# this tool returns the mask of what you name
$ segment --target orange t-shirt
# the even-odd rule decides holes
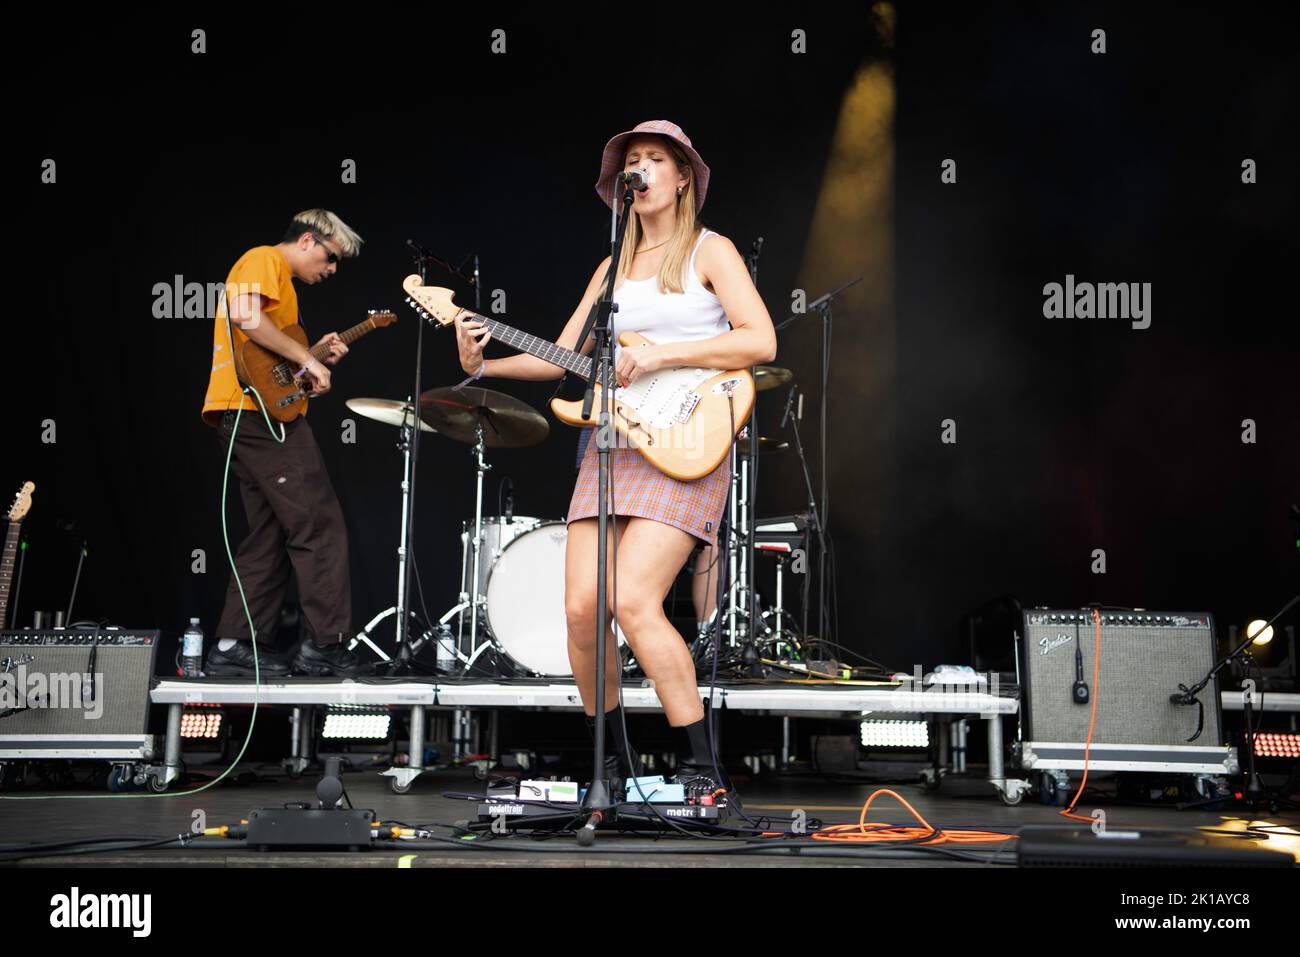
[[[298,303],[290,266],[281,252],[275,246],[259,246],[248,251],[235,263],[228,276],[226,286],[227,296],[232,299],[242,294],[258,293],[267,299],[263,313],[280,329],[298,322]],[[241,395],[242,387],[238,380],[232,358],[231,349],[241,347],[249,339],[237,324],[232,323],[227,334],[226,305],[224,297],[215,319],[211,372],[201,416],[208,425],[217,426],[223,412],[241,407],[246,410],[257,410],[253,398]]]

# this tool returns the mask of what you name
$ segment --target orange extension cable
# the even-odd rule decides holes
[[[834,825],[823,828],[810,835],[814,840],[839,842],[879,843],[913,841],[923,845],[985,843],[1001,842],[1015,839],[1018,835],[995,832],[962,829],[938,830],[928,823],[902,796],[889,789],[879,789],[868,798],[862,809],[858,825]],[[1100,619],[1098,611],[1094,609],[1096,636],[1094,655],[1094,674],[1091,715],[1085,751],[1085,765],[1083,778],[1071,804],[1058,814],[1091,824],[1093,819],[1071,813],[1086,785],[1090,747],[1095,727],[1096,710],[1099,693]],[[866,813],[876,798],[883,794],[890,795],[904,805],[923,826],[901,826],[866,822]],[[917,840],[932,834],[931,840]]]
[[[924,845],[984,843],[1002,842],[1015,839],[1017,835],[965,829],[939,830],[930,825],[906,800],[895,791],[883,788],[874,792],[864,804],[857,825],[831,825],[809,834],[815,840],[856,843],[883,843],[905,841],[915,841]],[[866,815],[869,807],[880,794],[892,796],[905,806],[923,826],[900,826],[867,822]],[[930,840],[917,841],[928,835],[932,836]]]
[[[1095,819],[1071,813],[1083,792],[1088,778],[1090,747],[1094,731],[1097,703],[1100,693],[1099,683],[1100,619],[1098,610],[1094,608],[1094,618],[1096,627],[1094,663],[1094,678],[1092,686],[1091,713],[1084,758],[1085,763],[1084,772],[1080,785],[1068,807],[1058,813],[1062,816],[1092,824]]]

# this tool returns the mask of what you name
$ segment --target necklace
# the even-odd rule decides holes
[[[666,240],[656,245],[636,250],[634,254],[638,254],[646,252],[651,251],[665,245],[670,240]]]

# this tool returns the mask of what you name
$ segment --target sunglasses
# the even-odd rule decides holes
[[[327,253],[327,262],[330,264],[335,264],[339,263],[340,259],[339,255],[331,251],[326,245]],[[313,233],[312,237],[315,242],[320,245],[325,246],[325,241],[319,236]]]

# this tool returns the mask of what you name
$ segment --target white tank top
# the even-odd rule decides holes
[[[624,279],[614,292],[613,300],[619,307],[613,317],[615,343],[622,332],[636,332],[657,343],[707,339],[728,332],[730,324],[718,297],[704,286],[696,272],[695,261],[700,245],[713,231],[704,230],[696,243],[689,259],[683,293],[659,293],[656,274],[644,280]],[[616,359],[621,347],[615,347]]]

